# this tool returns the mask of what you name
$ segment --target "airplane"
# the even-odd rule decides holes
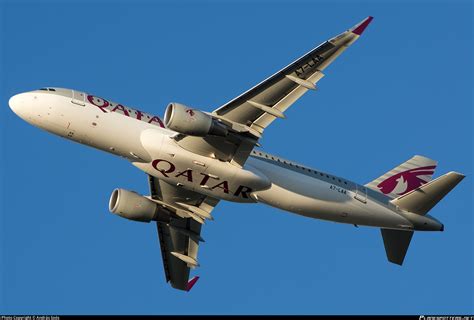
[[[344,51],[360,37],[373,18],[369,16],[357,25],[326,41],[257,85],[211,112],[207,112],[173,102],[167,106],[163,118],[85,92],[69,89],[49,87],[14,95],[9,101],[10,108],[21,118],[31,124],[61,137],[125,158],[133,165],[147,174],[150,194],[145,196],[120,188],[114,189],[108,202],[111,213],[130,220],[156,223],[166,281],[174,288],[188,292],[200,277],[190,278],[190,270],[199,266],[198,257],[199,244],[204,241],[201,235],[202,225],[208,220],[213,220],[212,211],[221,200],[243,203],[261,203],[307,217],[342,223],[380,228],[387,258],[392,263],[402,265],[414,231],[444,231],[444,224],[427,213],[465,177],[462,173],[450,172],[432,180],[438,162],[423,156],[416,155],[371,182],[362,185],[334,175],[264,152],[259,143],[264,131],[274,120],[285,119],[284,112],[306,92],[316,89],[316,85],[324,76],[323,71]]]

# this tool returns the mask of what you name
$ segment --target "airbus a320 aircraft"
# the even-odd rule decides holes
[[[338,56],[358,39],[373,18],[369,17],[352,28],[328,40],[262,82],[212,112],[205,112],[177,103],[167,105],[163,121],[157,116],[89,94],[71,89],[45,88],[15,95],[9,101],[10,108],[20,117],[33,125],[60,136],[128,159],[133,165],[148,174],[150,195],[145,196],[123,189],[115,189],[110,197],[109,206],[111,212],[127,219],[144,222],[156,221],[166,279],[174,288],[189,291],[198,279],[197,275],[189,280],[190,270],[198,266],[198,246],[203,240],[200,234],[205,220],[212,220],[212,211],[221,200],[245,203],[262,203],[308,217],[350,224],[380,228],[388,260],[397,264],[402,264],[414,231],[443,231],[443,224],[426,213],[465,177],[461,173],[450,172],[432,180],[437,162],[422,156],[417,155],[371,182],[361,185],[343,178],[255,149],[266,128],[275,120],[285,118],[284,112],[305,93],[316,88],[315,84],[324,76],[323,72]]]

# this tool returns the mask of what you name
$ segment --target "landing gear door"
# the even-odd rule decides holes
[[[72,100],[71,102],[78,105],[83,106],[85,106],[85,94],[82,92],[77,91],[73,90],[72,91]]]
[[[354,198],[362,202],[362,203],[366,203],[367,201],[367,188],[363,186],[357,185],[356,186],[356,191],[355,196]]]

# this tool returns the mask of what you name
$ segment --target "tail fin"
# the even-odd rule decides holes
[[[387,195],[392,198],[396,198],[409,192],[423,185],[431,180],[438,162],[422,156],[416,155],[415,156],[380,177],[365,185],[367,187]]]
[[[421,215],[425,215],[430,210],[445,196],[461,181],[462,181],[465,176],[456,172],[450,172],[414,190],[391,201],[394,204],[407,211]]]
[[[406,231],[386,229],[381,229],[381,232],[383,239],[387,257],[390,262],[400,265],[402,265],[407,251],[414,232],[412,231]]]
[[[419,187],[414,190],[391,201],[395,205],[414,214],[411,216],[420,218],[425,215],[430,210],[462,180],[465,176],[456,172],[450,172]],[[413,231],[408,231],[385,229],[381,229],[381,231],[388,260],[396,264],[402,265],[411,240],[413,235]],[[416,220],[420,220],[406,217],[415,224]],[[434,219],[428,216],[423,218],[427,218]],[[441,224],[441,231],[444,229]]]

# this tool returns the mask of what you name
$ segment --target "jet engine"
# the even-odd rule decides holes
[[[147,198],[135,192],[122,189],[115,189],[112,193],[109,202],[109,210],[113,213],[125,218],[136,221],[149,222],[152,220],[161,220],[159,217],[158,204]]]
[[[199,136],[203,137],[208,135],[225,136],[229,133],[226,126],[215,119],[210,115],[201,111],[194,109],[178,103],[170,103],[166,109],[164,119],[166,126],[170,129],[186,135]]]

